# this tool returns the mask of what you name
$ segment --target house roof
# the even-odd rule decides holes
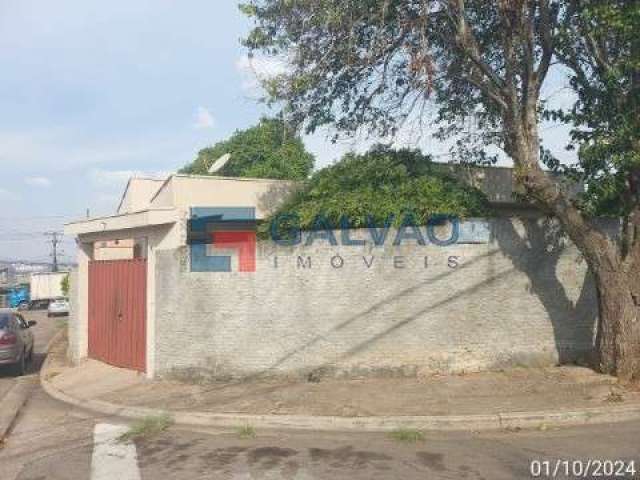
[[[166,209],[149,209],[141,211],[116,214],[108,216],[98,217],[67,223],[64,228],[65,235],[80,235],[110,231],[123,230],[175,223],[178,218],[178,212],[172,208]]]
[[[119,203],[117,210],[120,213],[126,213],[127,210],[135,210],[141,206],[136,204],[150,203],[150,199],[165,182],[165,178],[141,177],[131,177],[128,181]],[[131,205],[126,205],[126,200],[130,200]]]
[[[65,233],[71,235],[82,235],[174,223],[182,213],[192,207],[254,207],[257,220],[265,218],[281,203],[296,186],[295,181],[198,175],[174,174],[165,179],[133,177],[128,181],[120,202],[116,214],[82,220],[69,223],[65,226]]]

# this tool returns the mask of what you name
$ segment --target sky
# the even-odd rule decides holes
[[[167,175],[193,160],[199,150],[229,136],[234,130],[250,126],[268,111],[257,100],[260,92],[254,75],[275,71],[279,66],[262,58],[250,63],[239,41],[251,25],[239,12],[236,0],[55,0],[0,0],[0,259],[49,260],[50,245],[44,232],[61,231],[64,223],[74,219],[113,213],[130,175]],[[346,140],[336,145],[328,141],[326,131],[304,138],[308,148],[316,155],[318,168],[333,162],[350,149],[364,150],[373,139]],[[546,126],[544,139],[561,158],[568,157],[562,148],[567,139],[566,127]],[[427,138],[413,139],[408,131],[401,142],[437,154],[446,152],[446,146]],[[75,242],[68,237],[63,243],[64,260],[73,260]],[[563,96],[564,78],[550,83],[549,94]]]

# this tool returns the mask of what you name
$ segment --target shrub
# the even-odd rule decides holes
[[[271,219],[285,214],[296,219],[298,226],[305,230],[318,229],[317,219],[321,218],[332,228],[339,228],[347,218],[351,228],[361,228],[373,225],[382,227],[390,218],[392,225],[399,226],[403,219],[410,218],[415,225],[424,225],[429,218],[440,214],[461,217],[482,216],[490,214],[490,207],[486,196],[477,189],[466,185],[446,173],[440,164],[432,162],[430,157],[414,150],[395,150],[379,146],[362,155],[349,153],[339,162],[315,173],[310,180],[279,209]],[[267,236],[270,226],[270,220],[260,227],[261,236]],[[287,224],[282,221],[282,227],[287,228]]]

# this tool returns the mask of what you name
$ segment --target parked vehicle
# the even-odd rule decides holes
[[[6,299],[8,308],[17,308],[21,310],[25,310],[29,307],[30,301],[30,292],[28,286],[24,285],[25,286],[19,286],[11,287],[7,289],[7,294]]]
[[[21,314],[17,313],[10,309],[0,309],[0,365],[7,365],[11,366],[15,374],[19,376],[24,374],[26,370],[26,363],[32,360],[34,347],[34,336],[30,328],[36,324],[35,320],[27,322]]]
[[[70,306],[69,301],[65,298],[54,299],[49,305],[48,310],[48,317],[61,316],[65,316],[69,315]]]
[[[31,274],[30,285],[30,294],[31,300],[29,309],[33,310],[40,310],[47,309],[52,301],[63,296],[62,286],[62,282],[69,272],[45,272],[43,273],[35,273]]]

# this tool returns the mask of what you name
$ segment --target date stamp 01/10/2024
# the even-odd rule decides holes
[[[636,461],[632,460],[591,459],[583,460],[549,459],[535,459],[530,462],[529,468],[529,472],[532,478],[586,478],[593,479],[597,478],[608,479],[639,479]]]

